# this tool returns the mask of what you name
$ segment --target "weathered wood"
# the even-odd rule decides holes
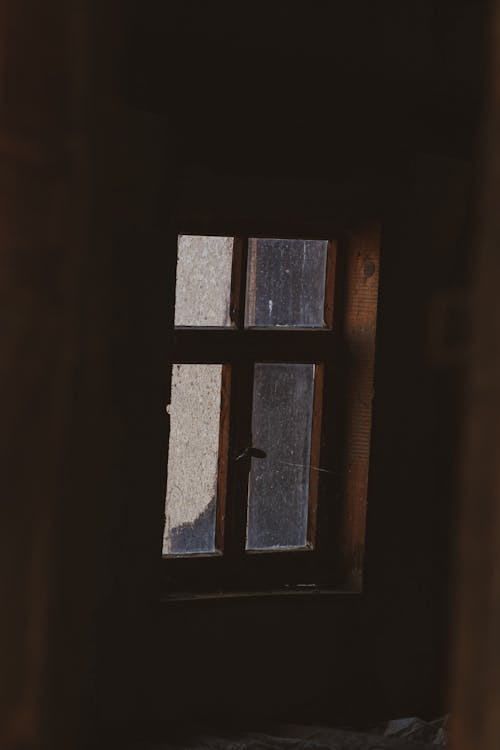
[[[345,341],[347,346],[347,392],[345,396],[345,430],[343,450],[343,484],[342,488],[341,543],[342,565],[354,588],[361,588],[365,539],[366,514],[372,414],[372,404],[374,393],[375,346],[380,254],[380,226],[375,224],[353,232],[350,236],[346,264],[345,296],[343,325]]]
[[[500,2],[494,2],[492,10],[489,38],[490,68],[488,72],[486,116],[482,143],[481,174],[478,196],[478,226],[473,248],[473,262],[470,358],[465,393],[462,470],[457,478],[457,487],[462,506],[458,534],[457,604],[454,621],[456,628],[452,693],[455,714],[455,747],[459,750],[497,750],[500,736],[500,402],[500,178]]]
[[[54,657],[53,628],[58,587],[56,570],[62,500],[65,482],[65,454],[68,435],[70,393],[76,353],[76,301],[77,277],[85,233],[88,144],[82,129],[86,94],[87,12],[81,3],[30,4],[4,0],[0,4],[1,47],[0,92],[2,115],[0,127],[0,295],[2,302],[0,388],[2,423],[0,439],[0,473],[2,477],[2,498],[0,504],[0,598],[3,607],[0,622],[0,746],[6,750],[19,747],[47,747],[54,738],[51,705],[54,672],[61,665]],[[70,718],[61,704],[60,736],[65,735]]]

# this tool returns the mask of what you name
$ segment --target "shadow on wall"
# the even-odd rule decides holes
[[[213,498],[202,513],[192,522],[182,524],[172,529],[170,533],[170,554],[185,554],[197,549],[206,550],[213,550],[214,538],[215,498]]]

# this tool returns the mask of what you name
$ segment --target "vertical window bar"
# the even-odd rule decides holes
[[[337,254],[337,243],[334,239],[328,241],[326,274],[324,306],[324,319],[326,328],[332,328],[334,319],[334,307],[336,266]]]
[[[249,321],[255,321],[256,293],[257,271],[257,238],[249,238],[248,243],[248,247],[247,262],[248,266],[247,283],[248,287],[246,293],[245,318]]]
[[[219,441],[217,491],[216,524],[215,543],[216,549],[222,553],[224,550],[225,524],[227,500],[229,448],[231,385],[231,365],[226,364],[222,366]]]
[[[251,421],[253,378],[253,367],[239,358],[232,363],[231,402],[232,406],[229,431],[229,454],[230,464],[227,478],[231,489],[232,502],[227,505],[225,514],[226,520],[224,530],[224,555],[235,558],[243,554],[245,542],[248,482],[251,457],[247,452],[251,444]],[[238,236],[234,238],[231,289],[231,302],[230,311],[232,325],[241,330],[244,328],[245,313],[248,253],[248,237]],[[236,355],[242,354],[237,351]]]
[[[314,376],[313,409],[311,436],[311,441],[309,491],[307,533],[307,543],[314,548],[316,544],[318,496],[319,481],[321,457],[321,443],[322,423],[324,376],[324,364],[316,364]]]
[[[346,407],[345,398],[348,376],[346,362],[348,353],[343,335],[334,337],[335,354],[333,367],[331,362],[323,364],[323,377],[328,386],[322,390],[322,410],[325,415],[321,428],[322,449],[320,453],[321,464],[312,464],[324,469],[327,473],[317,472],[318,489],[316,507],[316,521],[314,545],[317,554],[333,568],[339,565],[338,557],[340,553],[339,529],[342,522],[340,514],[340,503],[336,500],[341,496],[344,467],[344,448],[346,424]],[[347,280],[348,237],[342,233],[337,239],[330,241],[327,265],[327,286],[325,300],[325,322],[342,334],[344,330],[345,306],[345,287]],[[331,306],[329,312],[326,307],[328,303]]]
[[[232,376],[231,399],[232,407],[230,425],[230,448],[229,485],[231,489],[231,503],[227,504],[224,540],[224,551],[226,556],[237,557],[243,554],[245,545],[248,485],[251,460],[250,452],[252,436],[251,431],[252,398],[253,384],[253,366],[247,362],[234,362],[232,369]]]
[[[234,238],[230,302],[230,315],[231,323],[237,328],[242,329],[244,326],[246,287],[247,264],[248,252],[248,238],[239,236]]]

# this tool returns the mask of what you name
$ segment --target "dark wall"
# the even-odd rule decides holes
[[[389,2],[365,22],[340,4],[316,16],[303,5],[288,4],[288,15],[255,8],[234,34],[230,16],[207,13],[206,6],[186,4],[165,16],[157,9],[133,9],[117,84],[125,108],[112,119],[108,112],[97,163],[111,181],[101,183],[98,204],[110,233],[107,279],[113,278],[113,294],[108,300],[110,386],[115,414],[110,436],[114,469],[106,506],[109,530],[103,548],[109,588],[99,627],[97,711],[103,724],[170,720],[255,721],[267,717],[325,721],[357,721],[406,714],[434,715],[444,711],[452,489],[460,368],[439,366],[431,352],[433,302],[447,287],[464,286],[467,268],[466,253],[480,87],[481,15],[479,6],[409,5],[404,14]],[[166,440],[165,402],[169,352],[166,331],[173,299],[174,219],[179,216],[183,227],[220,224],[229,233],[243,224],[288,225],[299,220],[324,225],[336,218],[379,218],[382,223],[382,257],[365,584],[363,595],[160,604],[158,586]],[[117,150],[117,132],[140,116],[165,128],[142,141],[145,151]],[[107,204],[110,194],[116,207],[110,218]]]
[[[481,78],[481,11],[478,3],[383,3],[365,14],[343,3],[248,5],[241,18],[230,5],[200,3],[154,4],[108,2],[69,18],[70,28],[88,23],[70,92],[78,91],[78,106],[63,134],[78,152],[71,206],[85,206],[61,247],[75,247],[70,289],[59,316],[71,311],[70,356],[64,383],[64,424],[57,492],[58,540],[53,546],[55,590],[51,629],[53,710],[71,683],[85,728],[120,728],[174,720],[257,721],[266,717],[327,722],[409,714],[433,715],[444,710],[449,540],[459,368],[439,368],[428,352],[430,302],[441,289],[465,283],[466,245]],[[382,221],[381,282],[365,581],[363,595],[161,604],[159,582],[167,439],[168,325],[172,313],[176,218],[199,222],[289,224],[298,220],[326,225],[338,216]],[[36,288],[47,286],[37,271]]]
[[[161,646],[156,655],[162,688],[157,691],[157,717],[216,720],[286,717],[295,720],[364,722],[370,718],[415,714],[434,716],[446,710],[445,677],[450,531],[452,527],[452,477],[460,375],[458,367],[443,368],[434,359],[431,344],[433,302],[447,287],[463,285],[472,169],[465,161],[413,153],[392,175],[382,175],[377,197],[383,225],[372,452],[368,501],[367,549],[364,594],[320,598],[304,597],[164,604],[159,614],[158,630]],[[267,205],[268,215],[286,215],[287,185],[282,185]],[[249,182],[239,197],[248,209],[259,186]],[[336,187],[323,184],[325,202],[335,206]],[[292,190],[309,192],[307,181]],[[225,198],[221,189],[214,203]]]
[[[195,5],[173,14],[165,26],[141,13],[135,54],[143,33],[149,42],[130,94],[136,105],[164,110],[175,125],[178,160],[176,212],[184,228],[218,223],[228,231],[242,225],[288,225],[302,221],[326,225],[337,217],[377,218],[382,221],[381,280],[364,593],[359,597],[264,599],[161,605],[154,622],[156,684],[146,702],[156,719],[252,720],[280,716],[295,720],[360,721],[375,717],[409,714],[435,715],[446,710],[447,617],[456,422],[459,404],[461,368],[439,364],[432,352],[435,301],[448,287],[463,287],[467,280],[467,249],[477,121],[481,96],[481,7],[465,3],[450,5],[385,3],[367,16],[339,4],[318,5],[315,13],[301,4],[280,6],[282,12],[254,7],[234,30],[232,14],[213,17]]]
[[[6,747],[70,747],[76,732],[83,746],[97,747],[96,733],[182,720],[259,721],[267,717],[326,722],[408,714],[433,715],[444,710],[450,528],[453,515],[453,475],[461,373],[459,366],[442,367],[429,345],[434,300],[444,288],[467,285],[467,240],[482,78],[482,8],[479,2],[326,3],[86,2],[40,4],[7,0],[0,2],[3,42],[0,133],[1,191],[2,389],[2,591],[9,604],[0,627],[2,669],[0,737]],[[160,601],[161,538],[165,483],[169,357],[168,322],[172,316],[176,219],[223,225],[328,225],[336,217],[382,221],[381,281],[364,592],[361,596],[299,597],[167,604]]]

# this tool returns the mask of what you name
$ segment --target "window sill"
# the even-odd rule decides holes
[[[250,599],[293,597],[337,597],[341,596],[358,597],[362,595],[362,591],[350,588],[346,588],[310,585],[308,584],[299,585],[293,586],[289,586],[277,589],[240,591],[236,590],[205,592],[196,592],[182,593],[176,592],[169,595],[163,595],[160,600],[161,605],[176,602],[219,600]]]

